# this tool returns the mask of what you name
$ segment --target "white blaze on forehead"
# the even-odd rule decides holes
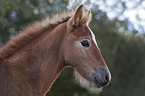
[[[96,41],[95,36],[91,29],[88,27],[89,31],[90,30],[92,37],[92,39],[97,47],[99,49],[98,45]]]

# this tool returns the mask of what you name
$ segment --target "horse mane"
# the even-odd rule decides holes
[[[14,37],[5,44],[4,47],[0,48],[0,61],[7,58],[11,56],[16,52],[21,49],[21,48],[25,46],[29,43],[34,40],[41,35],[47,31],[45,30],[47,30],[57,25],[68,21],[74,12],[73,10],[70,12],[66,12],[59,14],[58,13],[54,16],[53,17],[52,19],[48,17],[47,17],[44,19],[40,21],[32,22],[34,23],[30,24],[27,26],[21,31],[20,31],[18,35]]]

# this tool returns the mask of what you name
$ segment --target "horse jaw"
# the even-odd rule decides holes
[[[91,82],[84,78],[80,73],[75,70],[74,72],[75,80],[76,82],[80,84],[80,87],[81,85],[84,89],[85,88],[92,93],[95,93],[96,94],[102,91],[102,88],[98,88],[93,86]]]

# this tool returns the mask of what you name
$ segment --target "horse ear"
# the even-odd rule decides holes
[[[82,22],[88,25],[90,21],[92,16],[91,11],[92,10],[88,10],[82,20]]]
[[[74,14],[72,18],[72,25],[78,25],[80,23],[83,16],[83,10],[84,12],[83,5],[79,5],[76,9]]]

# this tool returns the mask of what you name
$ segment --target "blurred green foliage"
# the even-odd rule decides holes
[[[98,6],[94,6],[92,10],[92,20],[90,24],[90,26],[93,31],[96,35],[96,38],[104,58],[105,59],[110,70],[112,74],[112,80],[109,86],[104,88],[103,92],[97,95],[100,96],[145,96],[145,82],[144,84],[145,78],[145,69],[144,71],[145,65],[145,40],[143,35],[139,35],[135,34],[138,32],[130,32],[130,34],[125,34],[124,32],[120,33],[119,30],[128,31],[128,20],[120,21],[116,18],[112,20],[109,20],[105,12],[100,11],[102,10],[97,10]],[[54,14],[58,12],[61,12],[68,9],[67,8],[66,6],[70,3],[66,0],[0,0],[0,46],[4,45],[9,39],[17,34],[23,27],[32,22],[38,20],[40,20],[46,16],[50,16],[50,17]],[[53,85],[51,89],[47,94],[47,96],[96,96],[96,94],[91,93],[74,82],[73,72],[73,68],[68,68],[63,71],[59,77]]]

